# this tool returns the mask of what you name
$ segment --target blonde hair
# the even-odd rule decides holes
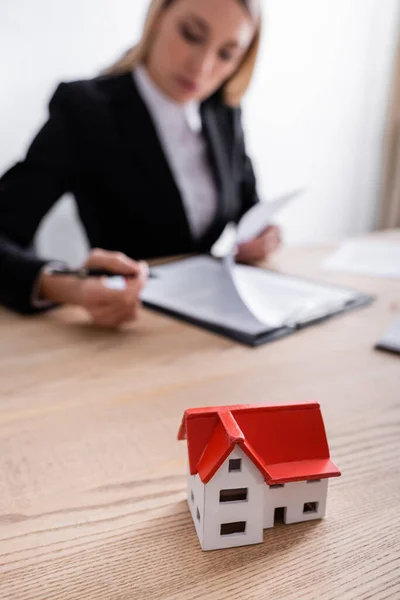
[[[238,0],[249,12],[257,25],[256,32],[252,42],[238,68],[228,81],[226,81],[222,88],[224,101],[227,105],[234,106],[239,105],[249,86],[254,72],[260,44],[261,30],[261,23],[260,4],[258,0]],[[107,75],[116,75],[131,71],[139,64],[145,60],[153,38],[155,27],[163,12],[175,0],[152,0],[147,13],[141,38],[137,45],[128,50],[119,60],[103,72]]]

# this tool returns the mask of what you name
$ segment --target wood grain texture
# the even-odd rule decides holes
[[[328,274],[318,267],[330,248],[285,249],[273,260],[277,269],[351,286],[377,295],[377,301],[370,307],[340,317],[262,348],[250,349],[163,316],[144,311],[139,324],[115,333],[93,330],[79,310],[63,309],[44,316],[25,318],[0,310],[0,600],[112,600],[283,599],[400,599],[400,358],[373,351],[373,345],[395,316],[390,304],[400,299],[400,281]],[[205,553],[200,550],[185,501],[185,445],[175,440],[183,410],[195,406],[254,402],[281,403],[315,399],[321,403],[333,457],[344,475],[330,483],[326,520],[266,530],[263,545]]]

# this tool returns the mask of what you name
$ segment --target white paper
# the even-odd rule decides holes
[[[251,335],[255,335],[265,330],[265,325],[257,320],[242,301],[236,290],[228,270],[218,261],[207,256],[196,257],[152,268],[153,278],[149,280],[146,286],[141,293],[142,300],[196,319],[202,319],[209,323],[237,330]]]
[[[235,264],[235,251],[238,244],[251,240],[262,232],[269,225],[271,217],[302,192],[297,191],[281,197],[267,204],[257,204],[240,220],[232,245],[221,261],[207,256],[200,256],[152,268],[155,277],[149,280],[141,295],[143,301],[194,319],[203,321],[251,335],[257,335],[269,330],[286,326],[291,327],[341,309],[357,295],[355,292],[284,276],[258,268]]]
[[[238,245],[252,240],[262,233],[268,226],[272,224],[272,218],[293,200],[304,192],[301,188],[266,202],[259,202],[244,214],[237,227],[233,223],[228,224],[226,228],[211,250],[211,254],[216,257],[224,257],[235,253]]]
[[[260,235],[271,223],[272,217],[282,210],[289,203],[301,194],[303,193],[303,190],[297,190],[275,199],[275,200],[264,203],[260,202],[254,206],[243,216],[238,225],[236,240],[237,245],[250,241]]]
[[[394,278],[400,277],[400,243],[391,242],[369,241],[359,240],[346,242],[332,255],[323,263],[323,267],[328,270],[332,270],[370,276],[376,276]]]
[[[357,294],[352,291],[339,289],[292,277],[286,277],[270,271],[242,265],[234,265],[231,272],[237,290],[249,310],[258,320],[266,325],[278,327],[285,325],[289,326],[309,321],[343,308],[347,303],[352,301]]]
[[[207,256],[199,256],[174,263],[151,268],[155,277],[149,280],[141,295],[142,300],[189,317],[251,335],[256,335],[274,328],[289,326],[315,318],[331,310],[340,309],[347,302],[354,298],[355,293],[273,273],[257,268],[237,265],[231,260],[219,261]]]

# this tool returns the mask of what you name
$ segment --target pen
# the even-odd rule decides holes
[[[74,276],[78,278],[83,279],[94,277],[120,277],[128,279],[136,278],[136,275],[129,275],[120,273],[112,272],[108,270],[104,269],[88,268],[81,268],[79,269],[52,269],[51,273],[52,275],[67,276]],[[156,278],[155,274],[150,270],[148,276],[150,278]]]

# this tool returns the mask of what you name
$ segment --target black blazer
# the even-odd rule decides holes
[[[208,146],[210,163],[219,189],[218,210],[214,221],[202,239],[196,240],[192,237],[180,194],[168,164],[150,115],[136,88],[132,75],[128,74],[60,84],[50,102],[49,119],[33,142],[24,161],[16,164],[0,180],[0,303],[24,313],[34,312],[30,301],[33,288],[41,268],[52,258],[40,259],[31,251],[33,239],[40,222],[57,200],[66,192],[71,192],[76,199],[79,215],[92,247],[122,251],[136,260],[177,254],[208,251],[229,221],[235,221],[258,200],[253,170],[245,151],[240,110],[225,106],[219,92],[201,104],[203,130]]]

